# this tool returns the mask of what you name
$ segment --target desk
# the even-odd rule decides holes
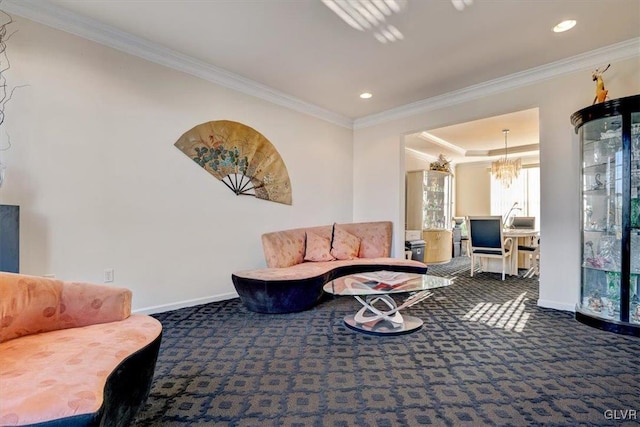
[[[506,274],[511,275],[518,275],[518,268],[529,268],[529,260],[524,258],[524,253],[520,258],[518,251],[518,244],[529,246],[532,244],[532,239],[536,239],[539,235],[539,231],[526,229],[509,229],[503,231],[503,236],[505,239],[509,237],[513,239],[512,252],[509,263],[506,269]],[[483,271],[501,273],[502,269],[502,264],[500,260],[496,259],[483,259],[481,262],[481,267]]]

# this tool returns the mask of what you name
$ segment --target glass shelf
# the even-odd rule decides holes
[[[585,196],[612,196],[621,197],[621,193],[611,193],[607,188],[604,188],[600,189],[587,189],[583,190],[584,197]]]
[[[583,167],[583,171],[585,174],[592,173],[603,173],[607,172],[608,167],[611,165],[611,162],[604,162],[606,163],[601,163],[593,164],[586,166]]]

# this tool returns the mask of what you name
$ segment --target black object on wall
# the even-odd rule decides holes
[[[0,271],[18,273],[19,271],[19,206],[7,205],[0,205]]]

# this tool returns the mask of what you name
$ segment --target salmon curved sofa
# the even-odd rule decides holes
[[[378,221],[320,226],[279,231],[263,234],[261,237],[267,268],[234,272],[232,276],[233,284],[247,310],[263,313],[286,313],[306,310],[315,306],[323,295],[323,285],[335,278],[351,274],[384,270],[425,274],[428,266],[418,261],[390,257],[392,234],[392,221]]]
[[[39,426],[127,426],[148,397],[162,336],[162,325],[152,316],[131,314],[131,291],[127,289],[86,283],[66,282],[54,279],[10,273],[0,273],[0,426],[34,425]]]

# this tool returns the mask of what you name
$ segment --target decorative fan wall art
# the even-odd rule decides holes
[[[237,195],[251,195],[261,199],[292,205],[291,186],[286,166],[276,149],[264,136],[252,128],[239,122],[220,120],[201,124],[184,133],[174,145],[208,172],[221,181]]]

